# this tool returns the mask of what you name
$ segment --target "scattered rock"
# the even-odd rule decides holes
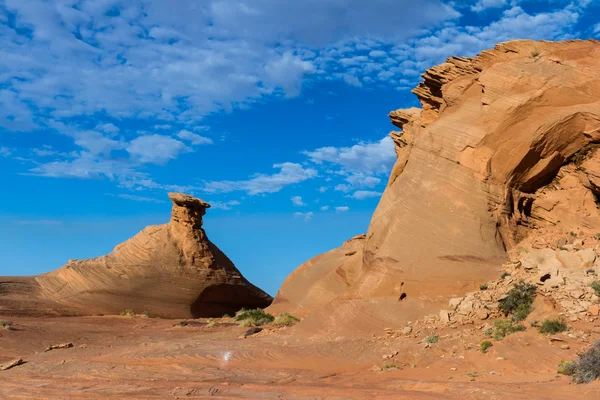
[[[593,316],[596,316],[600,315],[600,305],[596,304],[595,304],[588,309],[588,313]]]
[[[441,322],[444,323],[450,322],[450,313],[446,310],[442,310],[439,315],[440,319]]]
[[[463,301],[464,297],[460,297],[458,298],[452,298],[449,302],[449,306],[453,309],[455,310],[460,304]]]
[[[244,335],[244,338],[254,335],[262,331],[263,329],[259,327],[252,327],[247,330]]]
[[[483,320],[487,320],[485,319],[489,318],[489,313],[483,310],[479,310],[475,312],[478,319]]]
[[[66,343],[55,345],[51,345],[44,351],[46,352],[58,349],[62,349],[73,348],[73,343],[68,342],[70,343]]]
[[[561,345],[561,349],[565,350],[569,350],[570,348],[570,346],[565,344],[566,345]]]
[[[406,327],[404,327],[400,332],[405,335],[409,335],[412,331],[412,327],[408,326]]]
[[[16,359],[6,364],[0,365],[0,371],[4,371],[12,368],[17,366],[25,364],[24,360],[22,359]]]

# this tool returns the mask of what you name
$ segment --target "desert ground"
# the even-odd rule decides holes
[[[180,320],[139,317],[104,316],[97,317],[12,318],[14,330],[0,331],[0,364],[22,358],[25,364],[1,372],[0,398],[13,399],[149,399],[153,398],[280,399],[593,399],[600,398],[600,383],[573,385],[569,378],[557,374],[557,365],[562,360],[573,358],[593,340],[600,337],[600,323],[581,323],[574,326],[569,335],[557,335],[553,340],[534,331],[522,332],[495,343],[484,355],[478,345],[485,337],[476,325],[455,329],[449,328],[436,331],[440,341],[428,346],[422,343],[423,332],[416,328],[413,335],[405,336],[385,329],[368,337],[342,337],[313,341],[294,335],[295,328],[267,329],[243,339],[246,329],[229,319],[189,320],[187,326],[179,326]],[[72,343],[73,347],[45,351],[50,345]],[[583,341],[571,333],[589,332],[589,338]],[[382,369],[393,364],[394,368]]]

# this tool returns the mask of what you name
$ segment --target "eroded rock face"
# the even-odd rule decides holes
[[[383,196],[373,216],[365,241],[359,274],[349,288],[321,307],[302,322],[322,334],[334,334],[345,327],[363,327],[365,321],[375,329],[396,324],[430,313],[437,314],[451,298],[458,297],[499,276],[502,264],[519,243],[558,236],[568,229],[576,230],[584,236],[600,232],[598,205],[600,122],[600,42],[590,40],[562,42],[515,41],[503,43],[473,58],[450,58],[446,63],[432,68],[423,75],[424,81],[414,90],[423,108],[393,111],[390,115],[393,124],[402,130],[390,134],[395,143],[398,158]]]
[[[173,203],[171,220],[167,224],[148,227],[129,240],[119,245],[108,255],[88,260],[79,261],[75,260],[55,271],[35,277],[27,281],[28,299],[44,303],[47,309],[67,308],[72,314],[117,314],[125,309],[130,309],[140,313],[147,310],[150,315],[175,318],[204,317],[219,317],[227,313],[231,314],[243,307],[266,307],[272,302],[270,296],[247,281],[228,258],[208,239],[202,227],[202,219],[210,205],[202,200],[178,193],[170,193],[169,197]],[[0,296],[0,305],[11,300],[15,309],[14,290]],[[0,289],[3,282],[14,281],[6,278],[0,278]]]

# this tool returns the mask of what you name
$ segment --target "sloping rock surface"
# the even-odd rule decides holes
[[[414,91],[423,107],[395,111],[390,114],[391,122],[402,130],[390,134],[396,145],[397,159],[385,191],[372,219],[362,250],[362,260],[356,268],[356,278],[342,294],[336,289],[318,296],[325,302],[311,305],[314,311],[298,326],[322,335],[365,330],[404,324],[408,320],[430,313],[437,313],[454,297],[458,297],[499,276],[502,264],[521,241],[553,240],[569,229],[577,230],[583,237],[600,232],[599,194],[600,90],[600,42],[591,40],[559,42],[513,41],[501,44],[472,58],[453,57],[423,73],[423,81]],[[289,278],[275,302],[293,299],[287,294],[313,281],[305,279],[310,262]],[[311,287],[330,287],[317,280]]]
[[[26,313],[45,313],[63,315],[117,314],[127,308],[139,313],[147,311],[150,315],[175,318],[202,317],[219,317],[227,313],[233,313],[243,307],[266,307],[272,302],[270,296],[247,281],[236,268],[229,258],[208,239],[202,225],[202,219],[209,204],[199,199],[179,193],[170,193],[169,197],[173,203],[171,220],[167,224],[147,227],[132,238],[120,244],[109,255],[87,260],[73,260],[58,270],[31,278],[0,278],[0,310],[7,312],[19,310]]]

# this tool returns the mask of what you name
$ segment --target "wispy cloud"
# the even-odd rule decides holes
[[[346,212],[350,210],[350,208],[346,206],[337,206],[339,207],[335,207],[336,212]]]
[[[227,193],[237,191],[244,191],[250,195],[254,195],[279,192],[284,187],[302,182],[317,176],[317,170],[310,168],[305,168],[301,165],[296,163],[287,162],[280,164],[276,164],[272,167],[280,170],[279,172],[271,175],[263,174],[257,174],[248,180],[234,181],[218,181],[206,182],[203,187],[204,191],[210,193]]]
[[[18,225],[33,225],[50,226],[54,226],[63,225],[63,221],[57,220],[20,220],[14,222]]]
[[[191,142],[192,145],[204,145],[211,144],[213,143],[212,139],[196,134],[186,130],[182,130],[177,135],[180,139],[185,140]]]
[[[312,212],[308,212],[304,213],[300,212],[295,212],[294,215],[295,218],[301,218],[306,222],[307,222],[311,221],[314,215],[314,213]]]
[[[127,194],[116,194],[106,193],[106,195],[113,197],[118,197],[124,199],[138,202],[155,203],[159,204],[162,203],[166,203],[166,201],[153,198],[149,197],[135,195]]]
[[[381,192],[371,191],[357,191],[352,194],[353,195],[347,196],[358,200],[363,200],[369,198],[379,197],[383,194]]]
[[[308,205],[303,201],[303,200],[301,196],[292,196],[291,199],[292,204],[295,206],[300,206],[300,207]]]

